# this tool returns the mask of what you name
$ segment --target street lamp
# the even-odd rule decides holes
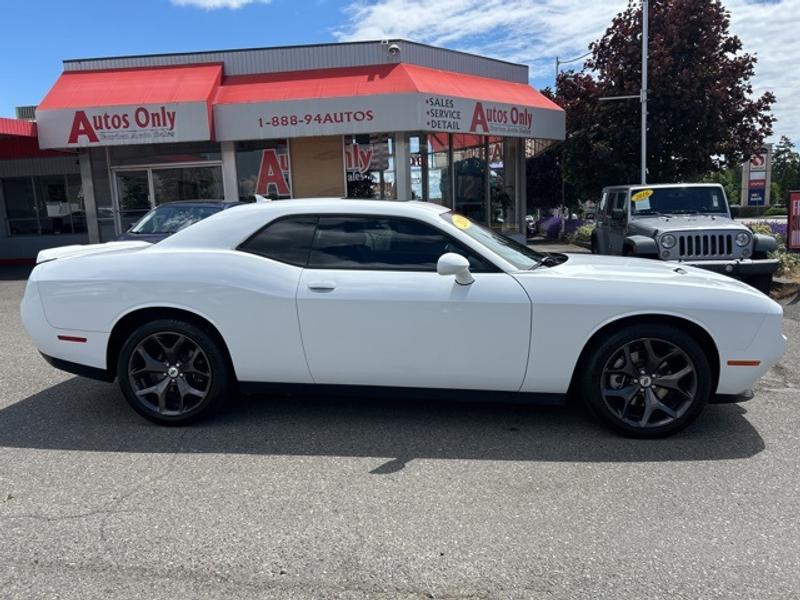
[[[592,50],[580,56],[572,59],[562,60],[557,56],[555,62],[555,69],[554,92],[557,92],[557,78],[560,72],[560,65],[576,62],[585,58],[592,54]],[[565,206],[565,186],[563,162],[563,147],[561,148],[562,160],[560,165],[561,179],[561,203],[562,207]],[[562,228],[565,226],[562,220]]]
[[[576,58],[567,60],[560,60],[558,56],[556,58],[555,63],[555,72],[554,89],[557,84],[557,78],[560,72],[560,65],[566,64],[578,61],[583,59],[589,56],[592,52],[590,51]]]
[[[607,97],[602,97],[598,99],[601,101],[609,101],[634,99],[639,98],[641,105],[641,184],[646,184],[647,174],[647,109],[648,69],[648,46],[649,24],[649,0],[642,0],[642,69],[640,93],[637,95],[631,95]]]

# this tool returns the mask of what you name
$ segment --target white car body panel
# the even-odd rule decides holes
[[[80,251],[55,252],[32,272],[21,308],[24,325],[41,353],[65,361],[105,370],[108,339],[116,323],[133,311],[150,307],[168,307],[190,311],[213,324],[227,344],[237,379],[244,382],[345,384],[497,390],[565,394],[582,349],[596,331],[620,318],[638,315],[669,315],[690,321],[707,330],[718,348],[720,367],[718,394],[743,394],[782,356],[782,307],[754,289],[734,280],[699,269],[654,261],[605,256],[573,255],[564,264],[521,272],[441,217],[442,206],[414,203],[335,200],[273,202],[239,207],[216,214],[156,244],[86,246]],[[476,273],[473,285],[459,286],[453,277],[424,272],[306,270],[234,249],[273,218],[301,214],[367,214],[413,218],[440,228],[496,265],[501,273]],[[760,360],[758,367],[729,367],[727,360]],[[319,282],[336,284],[331,292],[313,291],[307,286]],[[58,340],[58,335],[86,337],[86,344]]]
[[[527,294],[514,278],[504,273],[476,273],[473,285],[454,285],[452,277],[443,277],[434,272],[373,272],[305,269],[298,290],[298,310],[306,356],[316,383],[519,391],[527,367],[531,306]]]
[[[677,317],[690,321],[707,331],[715,341],[720,355],[721,374],[717,394],[739,394],[748,391],[755,380],[779,359],[783,352],[781,307],[758,291],[733,279],[693,267],[680,267],[684,274],[675,271],[676,265],[643,259],[574,254],[567,263],[552,269],[540,269],[515,275],[531,296],[533,303],[532,351],[528,374],[522,389],[531,392],[546,392],[566,389],[579,355],[574,348],[582,348],[592,335],[606,325],[621,318],[643,315],[659,315]],[[760,330],[769,318],[771,334],[768,342],[774,349],[771,353],[752,346]],[[761,367],[727,367],[727,361],[753,357],[756,350],[762,363]],[[624,293],[620,293],[620,281],[624,281]],[[571,366],[565,369],[565,360]]]
[[[78,244],[45,249],[38,253],[36,263],[38,264],[52,260],[71,257],[86,256],[92,254],[105,253],[145,248],[151,245],[150,242],[140,241],[114,241],[100,244]]]

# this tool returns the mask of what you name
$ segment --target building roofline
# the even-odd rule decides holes
[[[339,47],[349,45],[371,45],[383,43],[405,43],[438,51],[487,60],[511,66],[527,68],[527,65],[474,53],[436,46],[402,38],[381,39],[340,42],[332,42],[275,46],[213,49],[183,52],[174,52],[101,56],[64,59],[61,64],[80,63],[132,59],[146,59],[166,57],[194,56],[199,55],[239,53],[249,52],[289,50],[328,47]]]

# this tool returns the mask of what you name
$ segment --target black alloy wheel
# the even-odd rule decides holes
[[[626,328],[612,335],[599,346],[590,358],[583,388],[584,399],[592,410],[608,425],[617,431],[629,436],[647,438],[668,436],[684,428],[697,417],[707,402],[711,392],[711,370],[703,349],[684,331],[661,324],[646,325],[642,324]]]
[[[160,320],[141,326],[131,334],[120,352],[117,369],[121,389],[130,405],[145,418],[160,424],[186,424],[208,414],[226,394],[229,388],[230,374],[225,357],[218,345],[209,333],[193,324],[177,320]]]

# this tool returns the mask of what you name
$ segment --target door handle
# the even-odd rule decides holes
[[[320,281],[316,282],[309,282],[308,287],[311,291],[320,292],[329,292],[334,290],[336,286],[335,282],[327,281]]]

